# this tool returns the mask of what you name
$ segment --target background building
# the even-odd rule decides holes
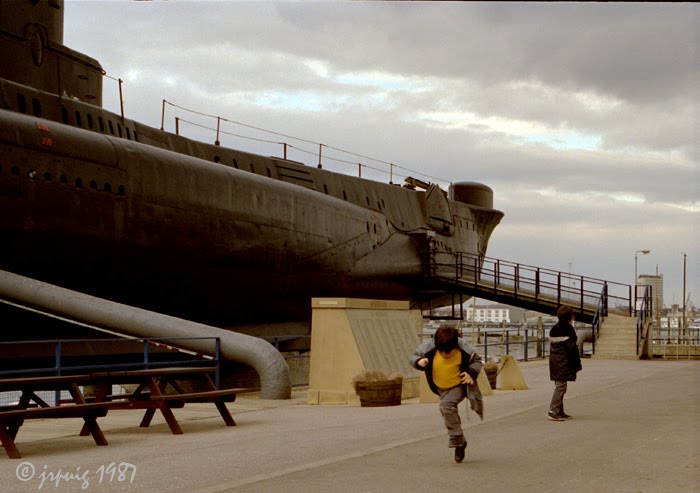
[[[641,296],[643,292],[644,286],[652,286],[652,296],[654,313],[659,313],[664,308],[663,299],[663,275],[661,274],[652,275],[648,274],[640,274],[637,279],[637,285],[640,286],[638,296]]]

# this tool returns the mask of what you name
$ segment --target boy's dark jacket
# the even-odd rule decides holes
[[[483,399],[476,382],[477,378],[482,366],[481,358],[475,350],[461,339],[459,339],[459,349],[462,354],[460,372],[467,372],[472,378],[475,384],[469,385],[465,385],[466,389],[466,395],[470,402],[470,406],[483,420]],[[410,359],[410,363],[415,369],[426,372],[426,378],[430,388],[435,394],[439,395],[439,390],[435,384],[432,377],[432,371],[433,361],[437,350],[435,346],[434,340],[431,339],[418,347]],[[417,362],[424,357],[430,361],[425,367],[418,366]]]
[[[558,322],[550,331],[550,355],[549,359],[550,375],[550,379],[554,381],[576,381],[577,372],[582,369],[581,360],[577,343],[577,338],[576,333],[572,325],[568,323]]]

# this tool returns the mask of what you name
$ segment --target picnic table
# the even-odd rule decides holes
[[[107,441],[96,419],[105,416],[109,410],[134,409],[144,409],[145,413],[140,423],[140,427],[148,427],[156,412],[160,411],[173,434],[183,434],[182,430],[171,409],[182,408],[186,403],[201,402],[214,403],[227,426],[236,426],[235,422],[225,403],[234,401],[237,393],[248,389],[217,389],[210,376],[214,370],[209,367],[183,368],[170,367],[155,369],[97,372],[77,375],[0,379],[0,392],[21,391],[21,396],[16,404],[0,407],[0,440],[10,458],[21,458],[15,442],[18,431],[26,419],[70,417],[83,419],[84,423],[80,432],[81,436],[91,435],[97,445],[108,445]],[[71,399],[52,406],[36,394],[40,391],[64,391],[70,392]],[[115,386],[136,386],[133,391],[122,394],[113,394],[111,389]],[[93,387],[94,395],[86,396],[80,388]]]
[[[156,411],[160,411],[173,434],[182,434],[183,432],[172,411],[173,408],[182,408],[186,403],[199,402],[213,402],[227,426],[235,426],[235,422],[224,402],[235,402],[236,394],[244,389],[231,389],[217,390],[211,378],[212,368],[180,368],[174,367],[169,368],[91,373],[91,384],[97,388],[92,402],[112,402],[110,409],[146,409],[140,427],[148,427]],[[114,385],[123,386],[136,385],[135,391],[125,394],[112,395],[111,390]],[[202,390],[188,391],[184,383],[197,383]],[[85,425],[80,435],[88,435],[89,429]]]
[[[0,407],[0,440],[10,458],[20,458],[21,456],[14,442],[19,429],[26,419],[69,417],[81,417],[84,421],[83,429],[86,433],[92,435],[97,445],[107,445],[107,441],[97,422],[97,417],[106,415],[107,403],[87,403],[79,386],[89,384],[90,379],[89,375],[74,375],[72,376],[56,376],[0,379],[0,392],[15,391],[21,392],[18,402],[14,405]],[[36,394],[41,391],[65,391],[69,392],[71,396],[70,404],[58,406],[51,406]]]

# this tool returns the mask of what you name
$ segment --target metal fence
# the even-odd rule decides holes
[[[41,376],[57,376],[89,372],[148,369],[160,367],[185,366],[205,366],[214,368],[216,389],[220,388],[220,339],[216,337],[175,337],[173,338],[136,338],[78,339],[19,341],[0,341],[0,348],[4,353],[11,354],[13,349],[31,354],[40,353],[50,347],[52,356],[38,359],[48,364],[40,367],[0,369],[0,378],[15,378]],[[125,344],[123,352],[119,353],[126,360],[122,362],[75,364],[77,354],[84,356],[90,356],[91,351],[86,350],[91,344],[104,348],[106,344],[118,346]],[[211,341],[213,356],[191,352],[178,348],[178,341],[193,340]],[[60,400],[70,398],[67,392],[53,392],[38,392],[39,398],[59,404]],[[18,399],[20,392],[1,392],[0,397],[0,406],[11,405]],[[114,387],[114,394],[121,393],[122,388]],[[135,351],[134,345],[140,346],[141,350]],[[99,354],[92,354],[92,357],[99,357]],[[112,352],[101,352],[107,354],[115,354]]]

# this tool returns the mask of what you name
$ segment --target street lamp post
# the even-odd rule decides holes
[[[686,322],[686,268],[687,254],[683,253],[684,262],[683,265],[683,299],[682,297],[683,305],[682,323],[682,327],[683,338],[687,337]]]
[[[648,255],[651,251],[648,249],[644,249],[642,250],[635,251],[635,265],[634,288],[634,293],[635,311],[636,313],[637,307],[637,293],[638,279],[637,274],[638,254],[640,253],[644,255]]]

